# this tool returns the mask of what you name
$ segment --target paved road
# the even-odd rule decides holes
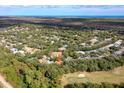
[[[12,85],[7,82],[4,77],[0,74],[0,82],[4,88],[13,88]]]

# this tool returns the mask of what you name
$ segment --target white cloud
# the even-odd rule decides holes
[[[31,5],[124,5],[124,0],[0,0],[0,5],[22,5],[26,6]]]

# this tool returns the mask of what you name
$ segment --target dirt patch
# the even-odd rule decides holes
[[[2,87],[7,88],[12,88],[12,85],[7,82],[4,77],[0,74],[0,83]]]

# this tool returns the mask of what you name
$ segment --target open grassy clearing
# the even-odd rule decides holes
[[[61,79],[61,83],[63,86],[67,84],[78,83],[88,83],[86,82],[98,83],[105,82],[118,84],[124,82],[124,65],[123,67],[119,67],[113,70],[109,71],[104,71],[90,72],[91,73],[87,72],[78,72],[66,74],[63,75]]]

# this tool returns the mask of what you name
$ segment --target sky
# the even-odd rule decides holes
[[[0,16],[96,16],[94,15],[101,16],[124,16],[124,5],[0,5]]]

